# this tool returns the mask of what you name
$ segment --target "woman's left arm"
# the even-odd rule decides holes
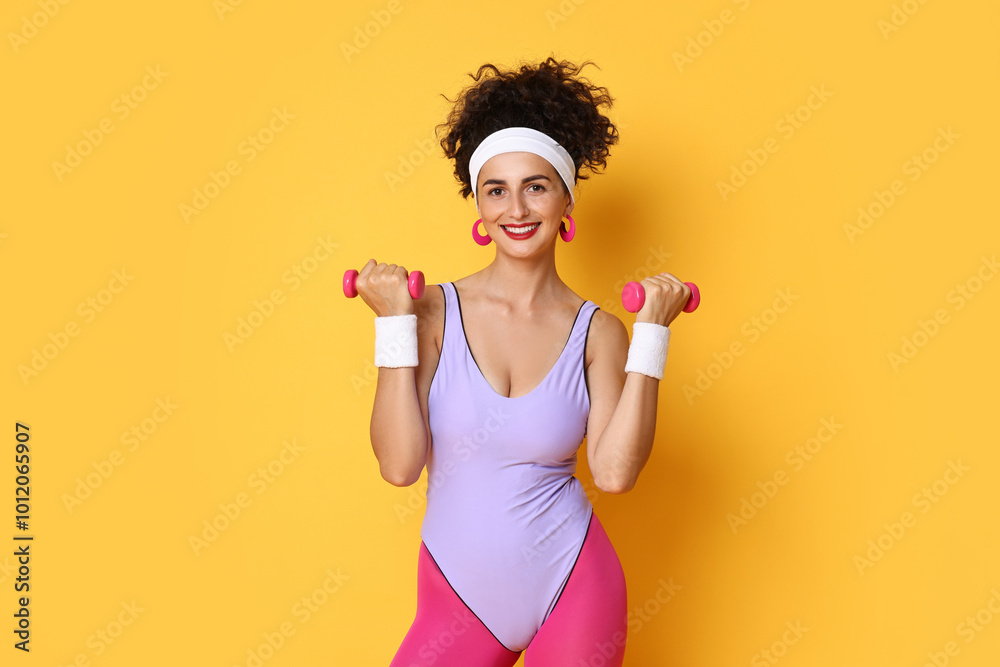
[[[590,335],[593,346],[593,357],[587,369],[588,383],[591,407],[587,428],[587,457],[595,484],[603,491],[611,493],[623,493],[632,489],[652,450],[655,428],[659,379],[625,370],[629,341],[625,325],[615,315],[599,310],[595,314]]]
[[[655,431],[659,379],[636,372],[624,372],[628,356],[629,340],[625,326],[617,316],[600,310],[595,313],[590,334],[595,337],[593,355],[587,371],[591,407],[587,429],[587,450],[588,460],[595,483],[601,490],[612,493],[625,493],[633,488],[651,453]],[[666,327],[679,315],[691,294],[691,289],[671,274],[664,273],[642,280],[647,298],[635,321],[654,322]]]

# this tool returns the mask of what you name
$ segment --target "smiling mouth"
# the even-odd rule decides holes
[[[538,227],[541,223],[535,223],[531,224],[517,226],[510,226],[500,225],[504,230],[515,234],[519,234],[526,233],[532,231]]]

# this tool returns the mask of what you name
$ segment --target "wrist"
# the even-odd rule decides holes
[[[670,333],[669,327],[656,323],[636,321],[633,325],[633,334],[629,348],[625,371],[639,373],[659,380],[663,378]]]
[[[375,318],[375,327],[376,331],[374,363],[375,367],[388,367],[393,368],[418,366],[417,317],[414,313],[405,315],[383,316]]]

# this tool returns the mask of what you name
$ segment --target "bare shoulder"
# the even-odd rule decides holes
[[[428,333],[439,350],[443,330],[445,306],[443,286],[436,284],[427,285],[421,298],[414,302],[414,311],[418,318],[418,341],[422,339],[426,340]]]
[[[416,314],[432,316],[443,312],[444,304],[443,286],[439,284],[430,284],[425,287],[424,293],[419,300],[414,301],[414,307]]]
[[[626,356],[629,341],[626,326],[617,316],[612,313],[599,309],[594,312],[587,339],[585,364],[588,368],[597,356],[614,358]]]

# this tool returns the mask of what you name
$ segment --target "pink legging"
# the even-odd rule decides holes
[[[596,514],[592,514],[590,525],[578,559],[557,603],[525,650],[525,667],[622,667],[627,629],[627,606],[624,573],[616,553]],[[455,593],[421,542],[417,580],[418,594],[416,617],[389,667],[510,667],[516,663],[521,654],[503,646]]]

